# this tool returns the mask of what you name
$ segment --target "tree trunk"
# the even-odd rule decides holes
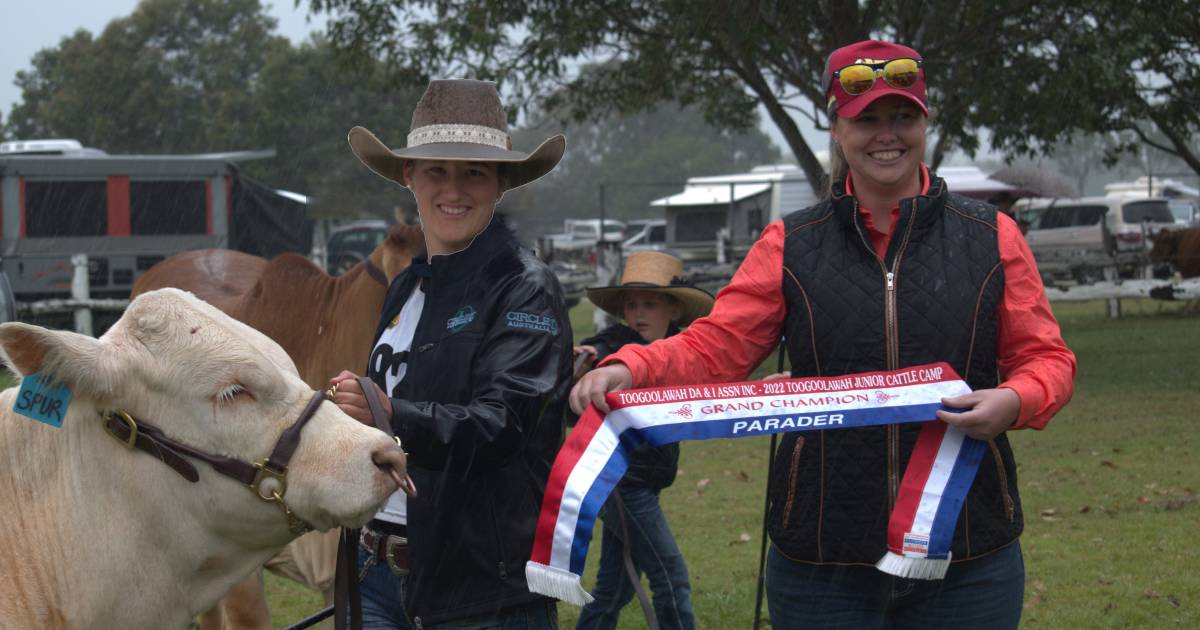
[[[1151,113],[1150,118],[1169,140],[1175,150],[1173,153],[1179,157],[1200,177],[1200,157],[1191,148],[1188,144],[1187,140],[1178,130],[1171,126],[1158,113]]]

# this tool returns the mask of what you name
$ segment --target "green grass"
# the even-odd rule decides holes
[[[1103,301],[1055,306],[1066,340],[1080,360],[1074,400],[1043,432],[1020,431],[1009,434],[1019,463],[1020,489],[1027,519],[1023,540],[1027,572],[1024,625],[1031,628],[1091,627],[1200,626],[1200,553],[1193,538],[1200,534],[1198,426],[1200,419],[1200,318],[1181,316],[1176,305],[1126,300],[1122,320],[1107,320]],[[662,494],[665,511],[689,565],[698,627],[716,629],[749,627],[753,614],[769,437],[684,443],[678,480]],[[275,624],[280,628],[321,607],[320,597],[278,578],[267,578]],[[577,339],[591,333],[591,307],[586,301],[570,312]],[[643,628],[645,623],[635,602],[623,612],[620,628]],[[579,609],[564,603],[558,608],[563,627],[572,627]],[[593,584],[599,544],[590,550],[585,586]],[[774,370],[774,357],[758,369],[760,375]]]
[[[1022,431],[1010,433],[1018,464],[1027,531],[1022,538],[1027,570],[1024,625],[1031,628],[1094,627],[1200,627],[1200,552],[1194,539],[1200,532],[1200,367],[1200,318],[1180,315],[1178,305],[1126,300],[1121,320],[1106,319],[1104,302],[1061,304],[1054,307],[1067,341],[1079,358],[1075,398],[1044,432]],[[749,627],[753,615],[768,437],[684,443],[678,481],[663,493],[663,506],[689,565],[698,627],[715,629]],[[267,574],[266,585],[275,627],[284,627],[324,607],[320,596],[290,581]],[[576,339],[592,333],[592,306],[585,301],[570,312]],[[622,614],[621,629],[643,628],[644,622],[635,602]],[[562,627],[572,627],[579,609],[560,603]],[[592,586],[599,549],[598,543],[590,551],[585,586]],[[774,371],[775,358],[768,358],[757,374]],[[0,372],[5,387],[15,383],[10,374]]]

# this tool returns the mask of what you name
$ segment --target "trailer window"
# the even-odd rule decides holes
[[[130,185],[130,227],[132,235],[174,235],[207,233],[206,193],[204,181],[145,182],[133,181]]]
[[[1102,222],[1107,211],[1107,207],[1098,205],[1096,206],[1056,206],[1047,208],[1035,214],[1034,222],[1030,229],[1047,229],[1096,225]]]
[[[1166,201],[1152,200],[1127,203],[1123,206],[1122,213],[1123,218],[1126,223],[1140,223],[1144,221],[1155,223],[1173,223],[1175,219]]]
[[[107,233],[107,185],[105,181],[61,181],[26,181],[25,192],[26,236],[32,238],[79,236],[101,236]]]

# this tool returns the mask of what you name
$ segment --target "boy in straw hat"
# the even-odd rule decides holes
[[[564,152],[563,136],[549,138],[529,154],[513,149],[495,84],[477,80],[433,80],[414,111],[406,148],[392,150],[362,126],[351,129],[348,140],[356,156],[372,171],[409,189],[416,199],[428,254],[394,279],[387,291],[366,372],[397,436],[409,454],[409,473],[419,493],[411,498],[398,491],[362,532],[355,577],[361,577],[364,626],[374,628],[502,627],[551,628],[558,624],[554,601],[528,591],[523,568],[530,555],[543,490],[561,438],[564,398],[571,381],[571,330],[559,284],[547,267],[522,246],[493,210],[504,191],[532,182],[554,168]],[[348,414],[373,427],[365,396],[348,371],[333,379],[335,403]]]
[[[603,512],[605,526],[594,601],[583,608],[576,629],[615,628],[621,609],[633,598],[637,577],[624,574],[624,556],[628,553],[638,573],[647,574],[653,593],[653,603],[659,628],[693,628],[694,622],[686,564],[669,528],[659,502],[659,493],[674,482],[679,454],[678,443],[657,447],[642,446],[633,453],[626,473]],[[576,351],[587,367],[627,344],[643,345],[670,336],[710,310],[715,299],[708,293],[681,281],[682,263],[678,258],[660,252],[637,252],[628,256],[619,286],[588,288],[587,297],[601,309],[624,320],[583,341]]]

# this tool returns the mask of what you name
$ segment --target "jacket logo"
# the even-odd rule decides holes
[[[505,316],[507,327],[512,328],[524,329],[547,333],[555,336],[559,334],[559,326],[557,320],[550,316],[536,314],[517,311],[508,311]]]
[[[454,332],[458,332],[474,320],[476,316],[476,311],[472,306],[468,305],[459,309],[452,317],[447,320],[447,330]]]

